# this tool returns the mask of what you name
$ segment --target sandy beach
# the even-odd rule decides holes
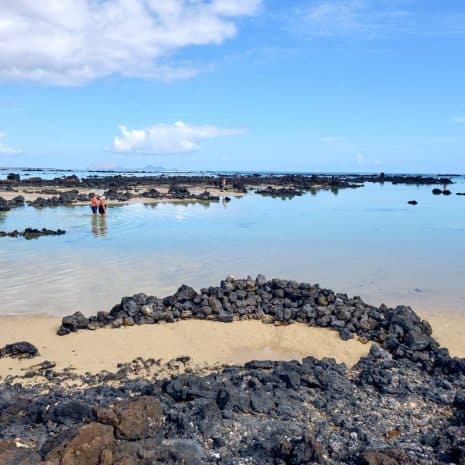
[[[319,359],[328,357],[351,366],[368,353],[371,343],[364,344],[355,339],[347,341],[342,341],[336,331],[324,328],[317,328],[298,323],[285,326],[266,325],[259,321],[239,321],[227,324],[209,321],[186,320],[171,324],[146,325],[114,329],[100,329],[96,331],[83,331],[63,337],[55,335],[61,319],[44,316],[11,316],[1,318],[0,346],[19,341],[31,341],[39,350],[40,356],[33,359],[19,360],[8,358],[0,359],[0,376],[23,376],[29,367],[46,360],[55,362],[58,372],[70,366],[76,374],[95,373],[105,370],[115,371],[118,363],[127,363],[138,357],[162,359],[166,361],[185,355],[191,356],[194,366],[241,364],[251,360],[290,360],[313,356]],[[448,348],[452,356],[465,357],[465,322],[463,316],[456,314],[423,315],[433,326],[433,335],[441,345]]]
[[[96,331],[83,331],[62,337],[56,335],[56,330],[60,323],[60,319],[47,317],[1,317],[0,346],[22,340],[33,343],[39,350],[41,356],[28,360],[0,359],[0,376],[4,377],[9,375],[22,376],[28,367],[46,360],[57,362],[56,370],[72,367],[77,374],[94,373],[104,370],[115,371],[117,363],[129,362],[138,357],[146,358],[160,358],[168,361],[176,357],[187,355],[191,357],[195,365],[242,364],[251,360],[284,360],[301,359],[310,355],[317,358],[332,357],[351,366],[368,353],[370,345],[353,340],[345,342],[341,340],[336,332],[328,329],[310,327],[303,324],[296,324],[285,326],[266,325],[258,321],[241,321],[228,324],[205,321],[187,320],[172,324],[147,325],[116,329],[103,329]]]

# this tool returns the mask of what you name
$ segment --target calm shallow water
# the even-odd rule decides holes
[[[27,207],[0,214],[0,230],[21,229],[28,226],[66,229],[67,235],[59,237],[46,237],[30,241],[7,238],[0,239],[0,280],[2,296],[1,314],[44,313],[62,315],[78,310],[89,314],[101,310],[108,310],[125,295],[141,292],[163,296],[185,283],[197,288],[216,284],[229,274],[243,276],[263,273],[268,277],[279,277],[319,283],[323,286],[364,297],[370,303],[409,304],[422,311],[449,310],[465,312],[465,290],[463,283],[465,268],[465,199],[454,192],[465,192],[465,180],[461,179],[452,188],[454,196],[432,196],[430,187],[379,185],[368,184],[360,189],[310,194],[285,201],[252,195],[232,200],[229,204],[195,205],[164,204],[152,205],[135,204],[110,208],[107,218],[93,217],[87,207],[48,208],[40,210]],[[414,208],[405,203],[415,198],[420,204]]]

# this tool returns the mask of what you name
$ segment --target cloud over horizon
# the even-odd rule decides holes
[[[0,155],[8,155],[17,154],[21,151],[17,149],[7,145],[3,142],[3,139],[6,138],[7,134],[3,132],[0,132]]]
[[[247,131],[243,129],[220,128],[213,126],[201,126],[189,125],[179,121],[173,124],[159,124],[143,129],[128,129],[125,125],[118,126],[122,134],[114,138],[111,150],[115,152],[122,153],[157,154],[179,154],[192,152],[201,149],[199,144],[201,140],[218,138],[219,137],[237,135]]]
[[[81,85],[102,77],[118,74],[123,76],[169,80],[188,78],[199,72],[194,66],[174,65],[167,61],[174,52],[185,47],[214,44],[219,45],[237,34],[237,19],[255,14],[261,6],[262,0],[114,0],[110,1],[78,0],[64,0],[43,2],[24,0],[16,2],[1,2],[0,33],[0,79],[38,82],[44,84],[71,86]]]

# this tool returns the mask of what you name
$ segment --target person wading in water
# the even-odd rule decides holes
[[[93,214],[97,214],[98,206],[98,199],[96,195],[97,194],[92,193],[91,195],[90,193],[90,206]]]
[[[101,196],[100,199],[99,203],[98,210],[101,215],[105,215],[106,213],[106,200],[104,196]]]

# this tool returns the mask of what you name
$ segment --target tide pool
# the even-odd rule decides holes
[[[109,309],[124,296],[140,292],[162,296],[172,292],[183,283],[199,288],[215,284],[228,275],[244,276],[262,273],[269,278],[278,277],[316,283],[340,291],[361,296],[370,303],[408,304],[421,311],[465,311],[465,290],[463,286],[465,267],[465,197],[454,195],[465,190],[465,180],[460,178],[451,186],[452,196],[432,196],[431,186],[418,186],[366,184],[363,188],[320,192],[286,200],[267,198],[252,194],[228,203],[200,204],[135,204],[110,207],[108,215],[104,218],[91,215],[89,208],[80,206],[38,209],[26,207],[0,214],[0,230],[23,229],[27,227],[65,229],[67,234],[60,237],[45,237],[35,240],[0,238],[0,281],[2,288],[1,314],[44,314],[63,315],[79,310],[89,314]],[[408,200],[418,200],[418,206],[407,205]]]

